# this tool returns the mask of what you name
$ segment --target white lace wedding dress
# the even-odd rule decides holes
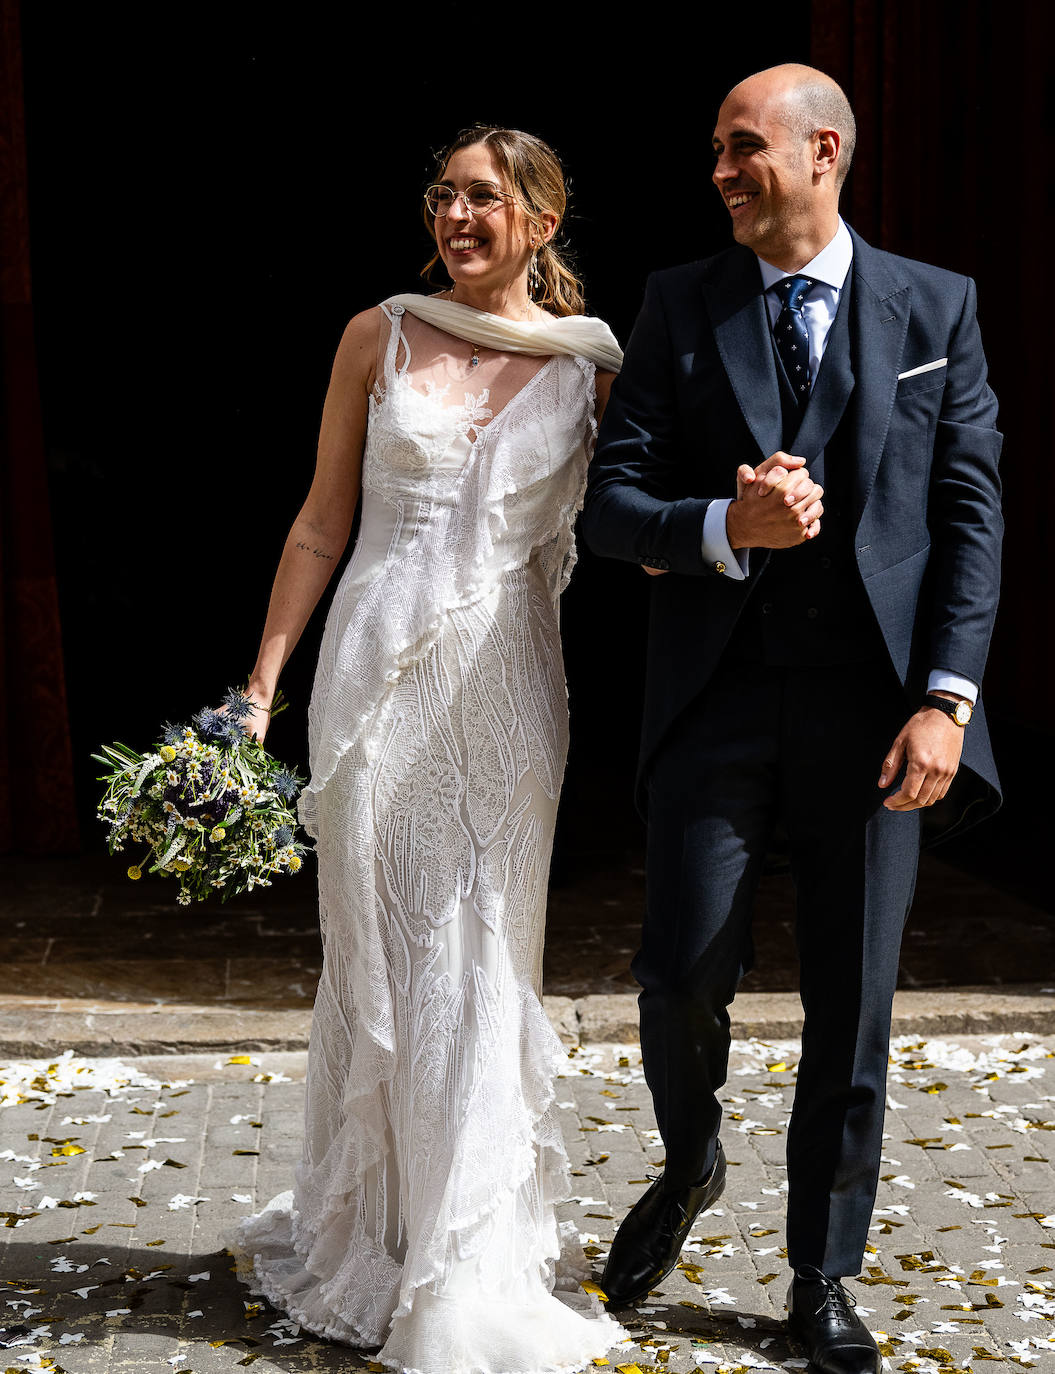
[[[567,1059],[539,1003],[549,853],[567,746],[567,707],[556,605],[574,560],[573,529],[593,438],[594,362],[558,348],[584,347],[611,368],[619,354],[605,326],[585,319],[522,327],[433,298],[397,297],[383,307],[388,323],[364,452],[362,531],[329,613],[309,716],[312,776],[301,802],[301,819],[317,840],[325,957],[310,1044],[304,1150],[295,1189],[243,1224],[241,1242],[269,1299],[310,1330],[359,1347],[383,1347],[377,1358],[389,1368],[421,1374],[553,1374],[582,1368],[625,1334],[575,1281],[587,1271],[558,1231],[553,1204],[568,1194],[567,1162],[553,1105],[555,1073]],[[508,343],[468,363],[478,337]]]

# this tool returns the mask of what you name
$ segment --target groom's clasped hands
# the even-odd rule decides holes
[[[820,533],[823,489],[809,474],[805,458],[778,451],[754,469],[744,463],[737,469],[737,500],[729,505],[727,517],[727,533],[731,548],[788,548],[814,538]]]
[[[729,505],[727,516],[727,534],[731,548],[788,548],[814,538],[820,533],[823,489],[810,477],[805,458],[778,451],[755,468],[743,463],[737,470],[737,499]],[[644,566],[645,573],[656,576],[667,570]]]

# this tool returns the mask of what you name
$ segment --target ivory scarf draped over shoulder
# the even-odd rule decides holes
[[[437,328],[475,344],[495,350],[540,355],[563,354],[587,359],[604,371],[619,371],[622,361],[622,352],[609,326],[597,317],[578,315],[560,317],[538,322],[517,322],[452,301],[409,293],[390,297],[383,303],[389,308],[396,305]]]

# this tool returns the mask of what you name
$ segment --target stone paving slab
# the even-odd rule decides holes
[[[4,1330],[0,1369],[75,1374],[124,1374],[133,1371],[324,1371],[376,1369],[368,1355],[309,1337],[237,1280],[225,1244],[240,1217],[286,1187],[299,1150],[304,1061],[301,1053],[82,1060],[72,1055],[0,1067],[0,1298]],[[1055,1042],[1026,1034],[949,1039],[899,1037],[892,1056],[883,1168],[864,1271],[847,1284],[879,1339],[889,1371],[979,1370],[992,1362],[1055,1369]],[[805,1361],[784,1334],[784,1138],[799,1051],[796,1040],[737,1041],[723,1098],[730,1178],[726,1193],[697,1223],[678,1270],[637,1310],[619,1313],[631,1339],[603,1357],[622,1374],[703,1369],[721,1374],[804,1369]],[[599,1272],[616,1224],[661,1164],[662,1152],[635,1045],[573,1045],[556,1095],[577,1192],[563,1209]]]
[[[306,1050],[311,1026],[311,1009],[220,1007],[184,997],[178,1002],[101,1001],[93,998],[43,1002],[20,993],[15,989],[0,993],[0,1056],[44,1056],[57,1044],[83,1055],[118,1055],[223,1053],[234,1047],[257,1052]],[[1009,987],[978,986],[949,989],[899,990],[894,998],[893,1025],[895,1034],[972,1034],[1023,1031],[1055,1034],[1055,987],[1036,983]],[[566,1046],[635,1042],[638,1032],[638,1007],[635,993],[544,997],[549,1017]],[[740,991],[731,1009],[734,1035],[742,1038],[798,1036],[803,1019],[797,993]]]

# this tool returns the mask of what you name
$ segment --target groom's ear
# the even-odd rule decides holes
[[[813,171],[815,177],[821,177],[835,173],[842,141],[839,132],[833,129],[820,129],[811,136]]]

